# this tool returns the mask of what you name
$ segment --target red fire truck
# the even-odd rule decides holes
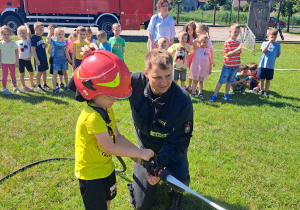
[[[88,26],[97,26],[101,30],[105,30],[108,35],[112,33],[111,28],[112,24],[117,22],[122,25],[122,30],[135,30],[144,29],[148,24],[150,19],[154,12],[154,0],[85,0],[0,0],[0,25],[7,25],[15,31],[16,31],[17,27],[27,22],[31,26],[37,21],[43,22],[45,26],[53,23],[59,26],[67,27]]]

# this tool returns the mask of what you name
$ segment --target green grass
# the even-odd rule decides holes
[[[270,95],[268,99],[249,93],[244,97],[238,94],[234,96],[233,102],[226,102],[220,99],[225,87],[222,87],[217,103],[211,103],[207,101],[213,92],[220,73],[213,73],[204,85],[204,96],[206,100],[202,102],[196,98],[192,100],[194,107],[194,130],[189,149],[188,155],[190,166],[191,183],[190,188],[227,209],[300,209],[300,181],[299,173],[300,151],[299,126],[300,116],[299,71],[276,71],[270,89]],[[0,178],[21,167],[32,162],[47,158],[58,157],[74,157],[74,142],[76,121],[85,104],[74,101],[74,92],[64,92],[60,95],[54,95],[50,92],[42,94],[37,92],[8,96],[0,95]],[[74,175],[74,161],[57,161],[45,163],[35,166],[8,179],[0,185],[0,209],[83,209],[78,183]],[[112,202],[111,209],[134,209],[130,204],[126,184],[132,181],[132,161],[124,157],[128,170],[123,174],[117,175],[118,195]],[[136,144],[128,100],[120,100],[115,103],[114,107],[119,131]],[[125,61],[131,71],[136,72],[142,71],[144,67],[143,57],[146,52],[146,43],[126,42]],[[281,69],[299,68],[300,62],[297,55],[300,49],[300,45],[282,45],[282,56],[277,59],[276,68]],[[183,209],[210,209],[205,203],[186,192],[183,198]],[[166,190],[159,190],[157,200],[154,210],[165,210],[168,204]],[[261,55],[259,51],[260,44],[257,44],[255,53],[242,53],[242,63],[258,62]],[[213,69],[221,69],[222,63],[222,52],[218,50],[215,54],[215,59],[217,66]],[[121,167],[119,163],[115,161],[117,169]],[[8,88],[12,89],[10,82]],[[162,189],[167,188],[163,184]]]

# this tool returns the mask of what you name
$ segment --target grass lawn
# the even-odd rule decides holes
[[[213,73],[205,84],[203,94],[206,100],[202,103],[198,98],[193,99],[194,111],[194,130],[189,149],[188,155],[190,166],[191,183],[190,188],[227,209],[300,209],[300,178],[299,174],[300,150],[299,126],[300,118],[300,98],[299,85],[300,71],[276,71],[274,79],[271,83],[269,98],[259,97],[255,94],[249,93],[245,96],[235,95],[232,102],[224,102],[221,97],[225,90],[222,86],[217,102],[213,103],[208,102],[208,98],[212,95],[220,73]],[[24,92],[18,95],[6,96],[0,95],[0,178],[25,165],[43,159],[57,157],[74,157],[74,141],[76,121],[85,104],[74,101],[74,92],[64,92],[60,95],[53,95],[51,91],[40,93],[35,91],[30,93]],[[74,161],[70,160],[43,163],[19,173],[0,184],[0,209],[83,209],[78,183],[74,175]],[[126,184],[132,181],[132,169],[133,163],[129,158],[124,158],[128,169],[125,173],[117,175],[118,194],[111,204],[111,209],[134,209],[130,203]],[[118,127],[121,133],[136,144],[128,100],[121,100],[116,102],[114,106]],[[125,60],[131,71],[135,72],[142,71],[144,67],[143,57],[146,52],[146,43],[126,42],[126,49]],[[299,56],[300,45],[282,45],[282,54],[276,62],[276,69],[298,69],[300,65]],[[210,209],[208,205],[186,192],[183,198],[183,209]],[[169,203],[166,190],[160,190],[157,195],[157,201],[154,210],[165,210]],[[259,51],[261,45],[257,44],[255,53],[242,53],[242,63],[258,62],[261,55]],[[220,70],[222,66],[222,51],[215,51],[216,66],[213,70]],[[115,158],[116,167],[120,169],[120,165]],[[163,184],[161,189],[168,188]],[[8,87],[12,91],[11,82]],[[51,81],[47,80],[50,87]]]

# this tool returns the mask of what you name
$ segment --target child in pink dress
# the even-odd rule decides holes
[[[194,53],[195,55],[192,61],[190,69],[189,79],[193,79],[192,92],[191,98],[195,98],[196,91],[196,87],[199,81],[199,89],[198,96],[201,100],[205,100],[202,94],[203,86],[203,81],[207,81],[208,77],[211,73],[212,58],[211,54],[210,49],[206,47],[208,43],[208,36],[206,35],[200,35],[198,39],[199,40],[194,40],[193,45]]]

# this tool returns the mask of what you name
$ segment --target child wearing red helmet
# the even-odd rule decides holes
[[[80,189],[84,204],[85,209],[109,209],[110,202],[116,195],[116,185],[115,168],[112,159],[112,155],[128,157],[137,157],[148,161],[154,154],[152,150],[148,149],[139,149],[122,135],[119,132],[116,125],[114,114],[112,107],[117,98],[125,98],[130,96],[132,92],[130,72],[124,62],[115,55],[107,51],[100,51],[95,51],[93,55],[84,59],[79,67],[74,72],[73,77],[68,85],[70,89],[76,92],[76,100],[81,101],[87,101],[87,105],[83,110],[78,118],[76,130],[75,151],[75,174],[79,181]],[[101,113],[105,113],[105,118]]]

